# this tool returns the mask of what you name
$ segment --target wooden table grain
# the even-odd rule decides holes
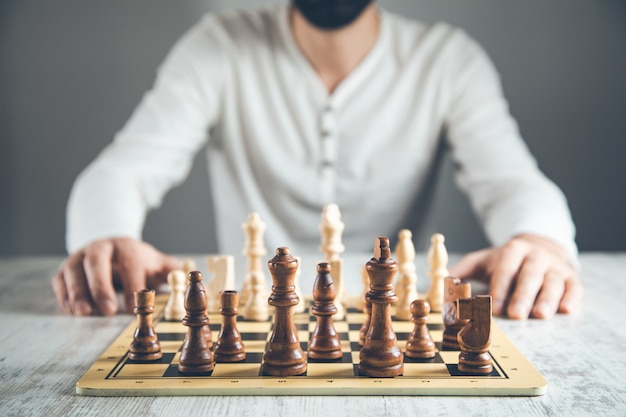
[[[60,257],[31,257],[0,260],[0,412],[0,416],[107,416],[114,415],[185,416],[218,415],[273,417],[284,415],[311,416],[343,415],[374,416],[461,415],[465,416],[626,416],[626,323],[625,316],[626,276],[626,254],[585,253],[581,256],[583,280],[585,284],[585,305],[577,315],[559,316],[547,321],[534,320],[520,321],[496,319],[498,325],[548,381],[547,395],[537,397],[430,397],[396,396],[344,397],[287,396],[271,397],[83,397],[75,394],[75,383],[133,318],[129,316],[75,318],[62,313],[57,307],[50,285],[50,277],[61,262]],[[428,285],[425,270],[425,260],[422,253],[418,258],[418,288],[423,292]]]

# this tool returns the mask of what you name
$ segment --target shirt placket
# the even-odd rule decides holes
[[[326,205],[335,201],[336,177],[336,154],[338,135],[336,119],[336,114],[330,101],[323,107],[320,119],[320,144],[321,148],[320,155],[320,176],[321,196]]]

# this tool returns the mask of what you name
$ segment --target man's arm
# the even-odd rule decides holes
[[[219,56],[219,49],[212,44],[204,23],[195,27],[177,43],[160,69],[153,89],[147,93],[126,125],[111,144],[81,174],[75,183],[68,202],[66,240],[69,256],[53,279],[53,287],[60,304],[68,311],[77,314],[113,314],[118,309],[113,282],[123,287],[127,311],[132,307],[132,291],[164,282],[167,272],[178,263],[140,240],[147,211],[160,205],[163,196],[187,177],[195,155],[206,142],[209,128],[216,120],[220,95],[219,86],[223,71],[223,62]]]
[[[457,183],[467,194],[474,209],[482,221],[488,236],[496,247],[468,255],[450,272],[464,278],[486,278],[490,282],[494,314],[505,314],[513,318],[550,317],[556,312],[570,312],[580,303],[582,288],[578,274],[577,249],[574,240],[575,230],[565,197],[555,184],[544,176],[521,138],[517,125],[509,113],[495,69],[482,49],[470,40],[464,39],[465,44],[451,69],[449,116],[447,123],[447,135],[457,169]]]

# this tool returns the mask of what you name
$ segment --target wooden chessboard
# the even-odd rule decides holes
[[[136,325],[135,321],[126,328],[76,384],[76,392],[81,395],[102,396],[242,395],[441,395],[526,396],[541,395],[546,392],[546,381],[512,344],[496,325],[492,323],[492,343],[489,351],[493,358],[494,370],[490,375],[481,376],[459,373],[457,366],[459,351],[438,351],[435,358],[428,360],[417,360],[405,357],[404,376],[392,378],[372,378],[359,375],[358,369],[359,357],[359,331],[365,315],[349,307],[345,320],[335,321],[335,327],[342,341],[344,355],[340,360],[323,362],[308,361],[307,374],[294,377],[273,377],[260,375],[261,359],[272,328],[271,320],[264,322],[238,321],[237,325],[247,352],[247,360],[233,364],[217,363],[211,376],[183,376],[178,373],[177,367],[181,346],[187,330],[181,323],[164,321],[162,311],[167,299],[167,294],[157,296],[154,326],[159,338],[163,354],[162,360],[150,363],[136,363],[128,358],[128,351]],[[294,316],[302,348],[306,353],[309,337],[315,326],[315,316],[309,315],[308,311]],[[403,349],[414,324],[409,321],[399,321],[394,318],[393,327],[397,334],[399,346]],[[440,349],[443,330],[441,314],[430,314],[428,327],[436,344]],[[209,315],[214,342],[216,341],[221,321],[219,314]]]

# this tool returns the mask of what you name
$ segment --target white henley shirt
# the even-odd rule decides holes
[[[140,239],[147,211],[159,206],[165,193],[186,179],[195,155],[209,141],[207,152],[220,253],[240,254],[243,243],[242,225],[249,212],[256,211],[267,224],[265,239],[267,247],[290,246],[294,254],[317,251],[322,205],[338,203],[345,223],[344,245],[354,251],[369,251],[376,235],[394,236],[411,216],[411,205],[432,168],[439,140],[444,135],[457,168],[456,183],[466,192],[492,243],[500,245],[518,233],[534,233],[561,243],[575,259],[574,226],[563,193],[541,173],[522,139],[502,93],[497,72],[481,47],[462,31],[445,24],[426,25],[380,10],[380,34],[372,50],[330,95],[292,37],[287,4],[258,10],[208,14],[178,41],[159,70],[156,82],[111,144],[81,173],[73,188],[68,206],[67,249],[71,252],[100,237],[129,236]]]

